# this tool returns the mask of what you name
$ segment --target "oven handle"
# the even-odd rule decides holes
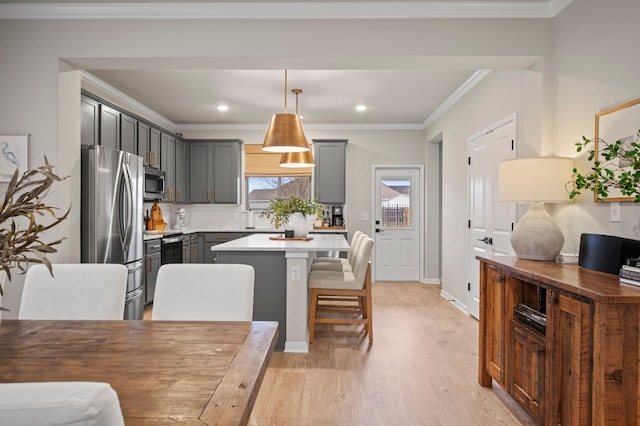
[[[163,238],[162,241],[163,244],[169,244],[179,242],[183,242],[183,237],[181,236],[177,236],[179,237],[175,237]]]

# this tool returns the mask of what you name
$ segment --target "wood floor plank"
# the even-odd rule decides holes
[[[527,425],[536,423],[495,385],[493,389],[481,387],[477,382],[478,338],[478,322],[442,298],[439,286],[416,283],[373,283],[375,343],[370,347],[361,326],[321,324],[317,326],[315,339],[308,354],[274,352],[272,356],[253,411],[253,418],[257,425],[480,425]]]

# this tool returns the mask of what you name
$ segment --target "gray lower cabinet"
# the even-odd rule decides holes
[[[189,235],[185,235],[183,238],[183,242],[182,251],[183,251],[182,258],[182,263],[192,263],[191,260],[191,240]]]
[[[156,239],[145,241],[144,261],[145,265],[145,295],[144,299],[145,305],[152,304],[155,290],[157,276],[161,263],[161,239]]]
[[[202,263],[218,263],[218,252],[212,251],[211,248],[217,245],[249,235],[251,233],[237,232],[208,232],[200,234],[199,241],[202,248]]]
[[[238,204],[240,200],[240,152],[241,140],[210,140],[206,141],[188,141],[189,169],[188,175],[189,197],[189,203],[221,203]]]
[[[190,234],[190,263],[202,263],[202,256],[199,249],[200,247],[199,238],[197,234]]]
[[[230,251],[222,251],[217,253],[217,262],[224,264],[245,264],[253,266],[255,274],[254,287],[254,298],[253,321],[278,321],[279,336],[274,349],[283,351],[286,339],[286,289],[286,260],[284,252],[270,252],[264,251],[254,252],[240,251],[236,252]]]
[[[347,140],[336,140],[314,139],[313,142],[315,166],[314,175],[314,195],[317,199],[319,203],[332,205],[333,204],[341,205],[345,204],[346,198],[345,190],[346,176],[346,150]]]

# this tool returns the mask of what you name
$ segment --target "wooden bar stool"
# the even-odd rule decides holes
[[[353,255],[353,271],[345,271],[312,270],[309,275],[309,343],[314,341],[315,327],[316,323],[343,324],[363,324],[369,340],[369,345],[373,343],[372,312],[371,272],[370,258],[375,241],[366,235],[359,248]]]

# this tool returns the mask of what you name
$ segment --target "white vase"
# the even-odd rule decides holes
[[[289,219],[289,222],[292,227],[294,231],[294,237],[306,237],[309,231],[309,223],[306,217],[299,213],[293,213]]]

